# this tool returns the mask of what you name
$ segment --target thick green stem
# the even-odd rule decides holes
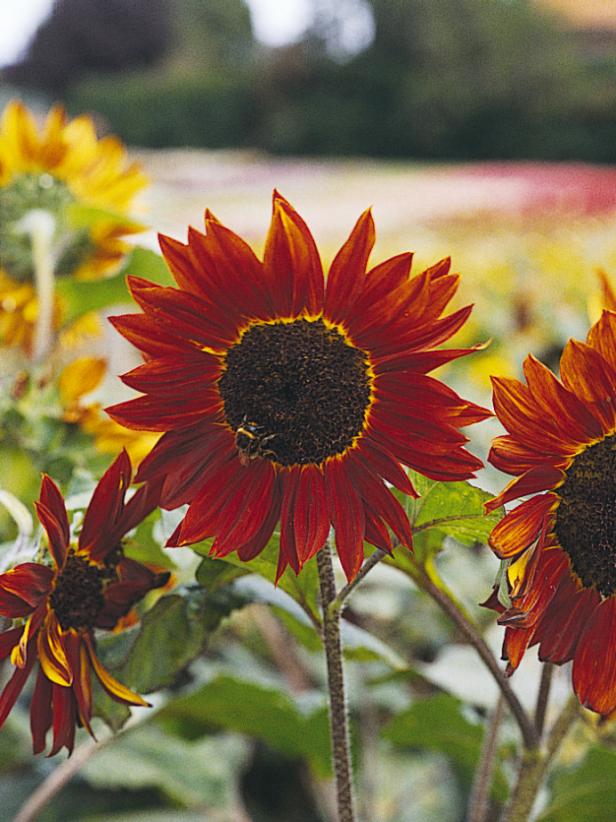
[[[551,729],[544,754],[539,749],[527,750],[523,753],[520,763],[517,780],[506,809],[504,813],[502,822],[528,822],[538,793],[549,767],[565,737],[580,713],[579,704],[575,695],[567,703]]]
[[[326,656],[330,714],[330,726],[333,762],[335,774],[338,812],[339,822],[355,822],[352,771],[342,652],[340,629],[340,610],[332,606],[336,599],[336,588],[330,547],[327,543],[317,555],[321,602],[323,613],[323,638]]]

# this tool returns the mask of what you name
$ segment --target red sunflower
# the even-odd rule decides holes
[[[131,292],[144,313],[113,318],[114,326],[143,352],[147,362],[122,377],[125,383],[146,395],[109,408],[109,415],[126,427],[166,432],[139,468],[138,480],[164,480],[160,504],[169,509],[189,502],[188,513],[167,544],[186,545],[214,536],[211,554],[219,558],[235,550],[247,561],[261,552],[280,520],[279,575],[288,564],[297,572],[324,544],[333,525],[337,547],[347,578],[354,578],[362,562],[364,540],[387,551],[392,547],[388,525],[404,546],[412,547],[409,521],[387,484],[411,495],[415,492],[400,462],[438,480],[465,480],[482,464],[463,448],[468,439],[458,429],[486,417],[489,412],[463,399],[427,372],[474,349],[434,350],[461,327],[470,313],[470,306],[441,317],[460,280],[445,259],[410,280],[411,253],[401,254],[366,271],[375,236],[371,213],[366,210],[332,263],[326,284],[317,246],[305,223],[288,202],[275,192],[272,219],[262,263],[244,241],[205,211],[206,234],[189,229],[187,245],[162,235],[160,245],[180,291],[130,277]]]
[[[511,605],[498,620],[507,627],[503,652],[512,673],[530,645],[539,644],[539,658],[559,665],[573,660],[573,687],[582,705],[605,716],[616,709],[616,312],[604,311],[600,320],[590,330],[586,343],[570,340],[565,347],[560,364],[561,380],[530,355],[523,365],[527,384],[512,379],[494,378],[494,411],[510,434],[495,439],[489,459],[497,468],[516,477],[487,507],[491,510],[520,496],[530,496],[498,522],[489,541],[499,558],[516,560],[508,571],[512,586]]]
[[[0,661],[9,657],[15,669],[0,697],[0,726],[4,723],[37,661],[38,671],[31,704],[31,726],[34,754],[44,750],[48,729],[53,728],[52,756],[63,747],[72,752],[76,724],[82,725],[92,734],[90,723],[92,704],[90,678],[92,669],[105,690],[118,702],[142,706],[149,704],[112,677],[96,657],[94,628],[112,629],[149,590],[165,585],[169,575],[154,573],[146,567],[122,555],[121,538],[156,506],[158,489],[143,486],[125,505],[124,498],[131,479],[131,464],[123,451],[99,482],[85,515],[82,529],[75,544],[71,539],[68,518],[61,493],[49,477],[44,475],[36,511],[47,536],[52,566],[31,562],[19,565],[0,576],[0,616],[25,622],[0,634]]]

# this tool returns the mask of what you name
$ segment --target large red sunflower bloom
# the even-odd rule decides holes
[[[499,558],[516,560],[510,569],[512,604],[498,620],[507,627],[503,651],[511,672],[517,667],[528,646],[539,644],[539,659],[560,665],[573,659],[573,686],[581,704],[605,716],[616,709],[616,313],[607,310],[591,329],[586,342],[568,341],[560,363],[561,381],[531,355],[524,363],[526,384],[510,379],[494,378],[494,410],[510,434],[495,439],[489,459],[498,468],[517,477],[487,506],[492,509],[521,496],[533,495],[508,513],[493,530],[489,542]]]
[[[37,661],[39,666],[31,704],[31,726],[34,754],[44,750],[48,729],[53,728],[52,756],[63,747],[72,752],[76,724],[82,725],[91,733],[91,669],[95,673],[103,687],[116,701],[131,705],[148,705],[143,699],[113,678],[96,657],[94,628],[112,629],[149,590],[164,585],[170,575],[155,573],[143,565],[123,556],[120,539],[156,506],[158,489],[141,487],[125,506],[124,498],[131,479],[131,464],[123,451],[99,482],[85,515],[82,528],[76,543],[72,542],[66,509],[60,492],[50,477],[44,476],[36,509],[47,536],[52,566],[30,562],[21,564],[0,576],[0,616],[25,622],[0,634],[0,660],[9,657],[15,669],[0,697],[0,726],[4,723]]]
[[[486,417],[488,412],[465,400],[426,373],[473,349],[434,350],[464,324],[471,306],[440,317],[459,285],[447,259],[409,280],[412,254],[402,254],[365,271],[376,234],[369,210],[362,215],[333,262],[325,285],[320,256],[310,231],[290,204],[275,192],[272,221],[262,263],[244,241],[206,212],[206,234],[189,229],[188,245],[161,236],[161,248],[181,291],[130,277],[131,291],[144,313],[113,318],[114,326],[143,352],[148,362],[123,376],[123,382],[146,395],[108,409],[112,417],[127,427],[166,432],[139,469],[138,480],[165,478],[160,503],[169,509],[190,502],[187,514],[168,544],[184,545],[215,536],[211,555],[221,557],[235,550],[244,561],[258,555],[280,520],[279,575],[288,564],[296,571],[323,546],[333,524],[340,560],[349,579],[357,573],[363,559],[363,540],[390,551],[389,526],[404,546],[412,547],[408,518],[386,483],[415,494],[401,462],[439,481],[469,478],[482,463],[463,448],[467,438],[458,429]]]

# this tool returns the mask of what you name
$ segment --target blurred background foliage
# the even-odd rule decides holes
[[[296,43],[268,49],[254,37],[249,8],[243,0],[57,0],[49,19],[39,29],[22,61],[4,70],[6,81],[65,99],[74,111],[95,110],[121,138],[141,146],[258,147],[283,154],[348,154],[390,157],[580,159],[609,162],[616,157],[616,24],[610,15],[580,21],[571,15],[578,4],[552,0],[438,0],[311,0],[311,22]]]
[[[20,61],[1,70],[0,97],[22,92],[42,110],[48,101],[62,100],[73,114],[92,111],[102,132],[112,132],[142,149],[134,152],[153,181],[145,197],[150,231],[118,270],[93,283],[64,278],[58,285],[66,322],[81,321],[91,311],[119,313],[129,300],[124,281],[127,272],[165,283],[170,276],[154,251],[156,229],[183,240],[188,222],[199,227],[205,204],[259,250],[268,222],[267,200],[274,184],[293,201],[315,233],[325,261],[330,261],[361,209],[374,203],[378,240],[374,262],[409,248],[417,250],[415,273],[450,252],[463,275],[460,301],[478,305],[457,345],[492,338],[491,347],[449,369],[447,381],[478,402],[489,402],[489,373],[516,374],[529,349],[554,367],[567,337],[582,337],[607,297],[596,272],[604,268],[616,284],[616,172],[608,167],[491,162],[514,159],[616,162],[616,11],[611,0],[311,0],[304,32],[286,46],[270,47],[255,37],[251,7],[242,0],[57,0]],[[323,822],[331,812],[322,650],[314,628],[316,589],[314,567],[273,587],[275,545],[250,566],[207,559],[208,545],[170,552],[161,547],[177,523],[176,515],[159,511],[140,527],[126,545],[129,556],[171,568],[177,587],[150,606],[140,626],[107,640],[106,664],[146,692],[155,691],[153,710],[128,723],[113,742],[97,724],[103,745],[94,753],[83,747],[73,776],[38,818],[42,820]],[[394,564],[376,568],[346,610],[345,633],[357,770],[365,818],[371,822],[462,822],[486,722],[497,695],[472,650],[431,601],[414,586],[402,553]],[[41,469],[51,471],[78,509],[122,441],[85,415],[123,397],[116,375],[135,363],[117,335],[100,333],[63,349],[66,356],[95,356],[109,365],[104,383],[67,405],[55,384],[25,379],[0,397],[1,484],[28,505],[37,493]],[[498,655],[502,632],[478,605],[489,593],[498,565],[485,544],[490,522],[480,517],[484,491],[439,487],[419,517],[418,557],[432,561]],[[616,738],[613,722],[599,728],[588,717],[570,738],[536,812],[540,822],[612,822],[616,796]],[[0,733],[0,806],[8,820],[58,764],[30,756],[26,698]],[[516,728],[504,725],[489,820],[496,819],[515,768]],[[529,710],[535,701],[540,666],[530,653],[512,683]],[[568,670],[557,670],[553,687],[555,709],[570,691]],[[484,459],[496,424],[478,430],[471,447]],[[98,712],[113,728],[123,726],[126,713],[111,714],[99,694]],[[2,508],[0,537],[10,542],[16,526]],[[424,528],[448,504],[449,525]],[[504,481],[486,470],[479,483],[492,490]],[[12,352],[1,350],[1,367],[10,373]],[[488,160],[482,164],[456,165],[436,161]]]

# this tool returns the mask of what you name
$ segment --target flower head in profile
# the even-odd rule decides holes
[[[520,497],[529,497],[505,516],[493,530],[489,543],[500,558],[510,560],[511,605],[498,620],[507,627],[503,652],[513,672],[529,646],[539,644],[539,658],[559,665],[573,660],[573,686],[581,704],[604,716],[616,710],[616,313],[606,310],[590,331],[586,342],[568,341],[560,362],[560,380],[547,368],[530,355],[524,363],[525,384],[514,379],[494,378],[494,408],[509,434],[495,439],[489,458],[494,466],[515,477],[488,506],[490,510]]]
[[[55,275],[89,279],[98,277],[117,265],[127,250],[124,236],[142,228],[126,216],[136,194],[147,182],[138,166],[128,161],[125,148],[117,138],[109,136],[98,140],[92,118],[81,116],[69,121],[61,106],[53,106],[42,127],[38,128],[31,114],[20,101],[11,101],[0,118],[0,249],[0,337],[4,343],[29,348],[37,310],[33,286],[33,259],[30,239],[22,227],[25,215],[33,211],[49,213],[55,226]],[[94,222],[71,218],[71,208],[80,206],[99,214]]]
[[[48,729],[53,730],[52,756],[64,747],[72,752],[76,725],[82,725],[92,734],[90,722],[92,713],[91,671],[114,700],[130,705],[148,705],[145,701],[111,676],[97,657],[94,632],[97,628],[112,630],[149,590],[163,586],[168,580],[168,573],[157,573],[123,555],[121,541],[123,536],[140,522],[156,505],[158,490],[142,486],[126,504],[125,495],[131,479],[130,461],[124,451],[106,472],[95,490],[76,541],[72,539],[65,505],[59,489],[49,477],[44,476],[36,511],[47,536],[51,565],[30,562],[21,564],[0,576],[0,615],[21,622],[0,634],[0,659],[10,658],[14,670],[0,697],[0,726],[4,723],[33,669],[38,668],[30,711],[34,753],[44,750]]]
[[[370,211],[364,213],[331,264],[326,283],[316,243],[302,219],[287,201],[275,192],[272,219],[262,263],[243,240],[206,212],[206,234],[189,229],[188,245],[161,236],[162,249],[180,290],[130,277],[131,291],[144,313],[114,318],[114,325],[145,354],[146,363],[123,376],[124,382],[145,395],[107,409],[114,419],[127,427],[166,432],[139,468],[138,479],[163,480],[161,504],[170,509],[189,502],[187,514],[168,544],[187,545],[213,536],[212,555],[218,558],[234,551],[247,561],[261,552],[280,521],[279,575],[289,566],[298,571],[323,546],[333,525],[338,553],[348,579],[355,576],[362,562],[364,540],[387,551],[393,546],[389,528],[410,549],[412,538],[407,516],[388,485],[411,495],[415,493],[401,462],[437,480],[467,479],[482,463],[463,448],[468,439],[459,430],[489,413],[465,400],[427,373],[470,350],[437,350],[466,322],[470,306],[441,317],[459,282],[447,259],[409,280],[412,254],[401,254],[367,270],[375,235]]]

